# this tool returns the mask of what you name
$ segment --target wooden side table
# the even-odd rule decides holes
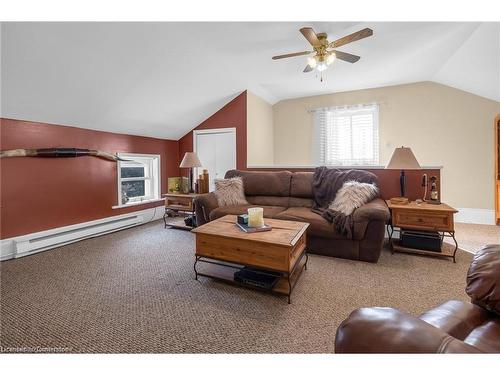
[[[456,262],[455,256],[458,249],[458,244],[455,238],[454,223],[454,214],[459,211],[450,206],[442,203],[438,205],[423,203],[410,202],[409,204],[392,204],[388,199],[386,202],[391,212],[391,220],[388,227],[389,243],[391,247],[391,252],[401,252],[452,258]],[[399,239],[393,238],[394,232],[400,232],[409,229],[427,232],[438,232],[441,238],[442,246],[440,252],[428,250],[411,248],[402,246]],[[443,241],[444,237],[449,237],[453,239],[454,245],[447,243]]]
[[[194,199],[201,194],[166,193],[168,194],[163,194],[163,197],[165,197],[165,213],[163,217],[165,225],[165,229],[168,225],[170,227],[184,229],[191,229],[196,226],[189,226],[184,223],[184,219],[186,216],[186,214],[191,215],[195,218],[195,208]],[[180,215],[176,217],[170,218],[169,214]]]

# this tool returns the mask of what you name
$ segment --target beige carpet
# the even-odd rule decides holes
[[[195,281],[193,275],[193,235],[189,232],[163,228],[162,221],[84,241],[35,255],[1,263],[1,347],[6,348],[38,348],[43,351],[53,348],[75,352],[171,352],[180,353],[289,352],[296,353],[333,352],[335,331],[340,322],[355,308],[365,306],[392,306],[415,315],[448,299],[468,300],[464,291],[466,271],[472,255],[462,251],[458,252],[457,265],[449,260],[384,252],[378,264],[373,264],[311,255],[308,269],[299,281],[292,297],[292,304],[288,305],[285,298],[231,286],[206,279]]]
[[[471,224],[461,223],[455,223],[455,227],[456,237],[461,249],[474,253],[485,245],[490,244],[500,244],[500,226],[490,225]]]

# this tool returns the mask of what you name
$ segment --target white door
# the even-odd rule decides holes
[[[213,129],[194,131],[194,149],[203,167],[197,169],[197,175],[202,173],[203,169],[208,169],[210,179],[209,184],[209,190],[214,191],[214,179],[222,179],[227,171],[236,168],[236,132],[235,128],[226,128],[222,129]]]

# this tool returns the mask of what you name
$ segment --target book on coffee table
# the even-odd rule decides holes
[[[243,231],[249,233],[260,232],[269,231],[273,228],[270,225],[264,224],[264,226],[260,227],[251,227],[246,224],[236,223],[236,227],[237,226]]]

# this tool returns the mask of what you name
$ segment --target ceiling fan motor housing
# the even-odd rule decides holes
[[[327,33],[319,33],[318,32],[317,37],[320,41],[322,45],[326,45],[328,44],[327,37]]]

